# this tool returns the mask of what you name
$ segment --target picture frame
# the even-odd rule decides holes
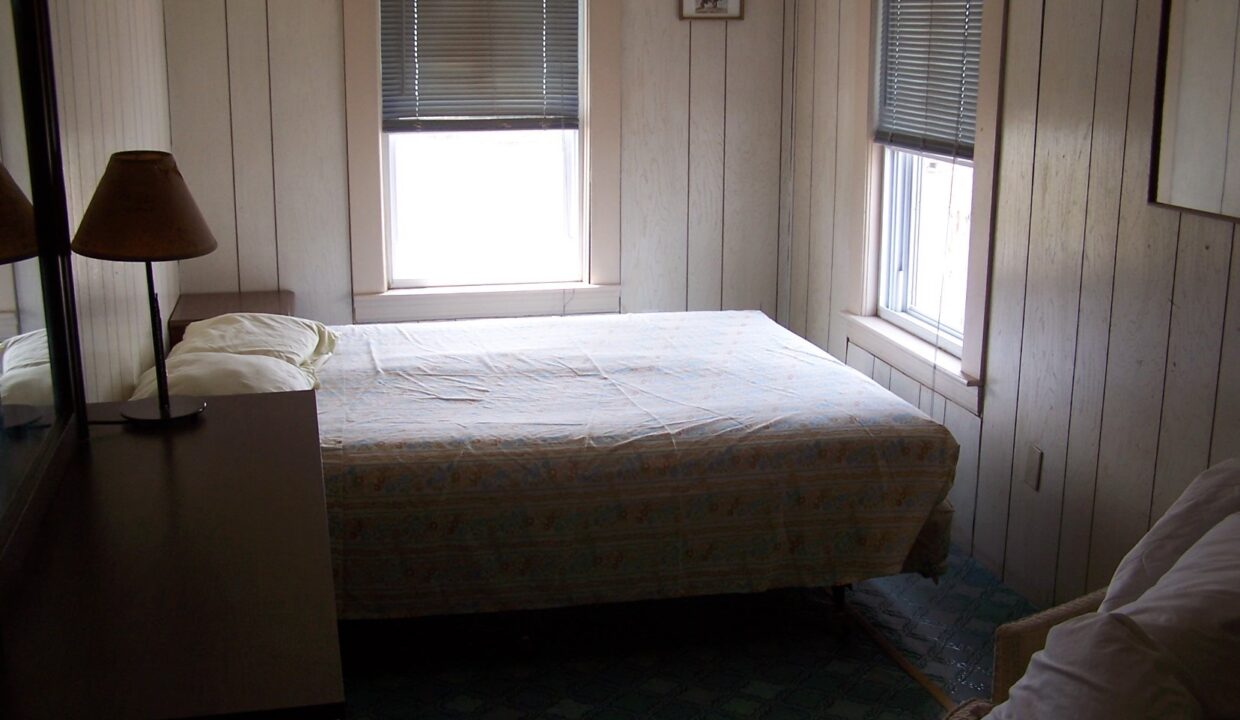
[[[694,20],[702,19],[717,20],[738,20],[743,18],[744,0],[678,0],[679,5],[680,18]]]

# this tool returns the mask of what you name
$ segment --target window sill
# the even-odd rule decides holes
[[[848,340],[924,386],[932,389],[975,415],[980,413],[981,381],[962,372],[960,359],[876,316],[861,316],[845,313],[848,326]]]
[[[398,322],[408,321],[601,313],[619,312],[620,285],[598,285],[587,283],[551,283],[546,284],[440,287],[436,288],[398,289],[376,294],[354,296],[355,321],[359,323]]]

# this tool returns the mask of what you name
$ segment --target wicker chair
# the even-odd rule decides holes
[[[1033,655],[1044,647],[1049,632],[1056,625],[1097,610],[1103,599],[1106,589],[1104,588],[1079,598],[1019,620],[999,626],[995,632],[995,648],[992,696],[990,700],[972,699],[958,706],[947,714],[943,720],[974,720],[985,716],[994,706],[1007,700],[1010,688],[1022,677]]]

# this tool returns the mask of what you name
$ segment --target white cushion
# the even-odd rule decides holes
[[[1113,612],[1128,617],[1178,661],[1187,671],[1187,683],[1201,703],[1208,717],[1240,718],[1240,513],[1235,513],[1222,520],[1202,536],[1157,582],[1137,600]]]
[[[1099,611],[1106,612],[1131,603],[1157,582],[1189,548],[1222,519],[1240,510],[1240,457],[1216,465],[1200,474],[1186,489],[1166,513],[1122,560],[1113,576]]]
[[[41,329],[14,336],[0,342],[0,373],[6,373],[14,369],[50,365],[50,359],[47,341],[46,330]]]
[[[337,335],[321,323],[300,318],[260,313],[232,313],[192,323],[186,329],[183,339],[172,349],[170,356],[192,353],[210,352],[265,356],[275,358],[296,366],[302,366],[314,371],[335,349]]]
[[[1008,701],[997,706],[987,717],[996,720],[1137,720],[1144,718],[1191,720],[1202,717],[1201,706],[1185,684],[1183,668],[1130,620],[1120,615],[1092,613],[1057,626],[1050,631],[1045,648],[1034,655],[1025,674],[1011,689]]]
[[[313,389],[315,382],[312,374],[307,370],[278,359],[262,355],[237,355],[225,353],[181,353],[167,360],[169,395],[198,396],[245,394],[307,390]],[[131,399],[139,399],[154,396],[157,392],[155,373],[153,368],[143,374]]]

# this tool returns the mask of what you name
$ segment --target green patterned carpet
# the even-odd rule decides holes
[[[943,712],[927,692],[906,675],[859,629],[846,634],[846,622],[833,613],[820,592],[782,591],[749,596],[728,596],[490,615],[341,623],[348,718],[374,720],[394,718],[617,720],[644,718],[815,718],[825,720],[939,718]],[[990,633],[995,625],[1030,612],[1030,606],[965,557],[953,556],[949,574],[937,585],[909,576],[866,582],[850,595],[850,602],[914,662],[956,698],[989,693]]]

